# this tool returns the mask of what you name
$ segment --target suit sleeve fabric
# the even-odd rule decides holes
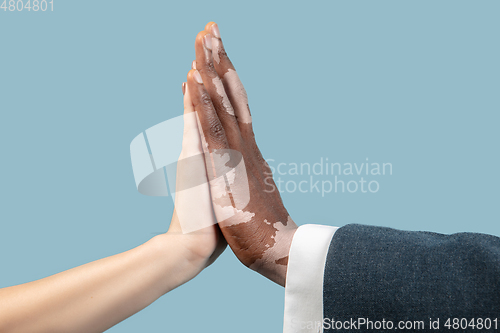
[[[325,265],[323,292],[323,304],[324,318],[333,318],[337,321],[357,320],[363,318],[375,321],[392,321],[395,327],[401,321],[423,321],[427,330],[431,331],[430,322],[439,319],[439,331],[451,331],[443,325],[449,319],[500,318],[500,238],[488,235],[475,233],[461,233],[446,235],[428,232],[402,231],[389,228],[351,224],[338,229],[329,247]],[[470,327],[464,327],[459,331],[475,331]],[[371,326],[362,330],[381,331]],[[328,331],[340,331],[330,326]]]
[[[465,332],[477,332],[479,328],[470,326],[489,319],[493,328],[500,330],[500,237],[475,233],[461,233],[446,235],[429,232],[403,231],[389,228],[354,224],[350,224],[340,228],[315,225],[300,226],[294,237],[290,251],[285,292],[285,309],[284,332],[316,333],[321,332],[384,332],[396,330],[444,332],[456,331]],[[462,327],[453,329],[455,317]],[[482,327],[481,331],[492,331]],[[449,326],[444,326],[449,318]],[[465,317],[467,325],[463,327]]]

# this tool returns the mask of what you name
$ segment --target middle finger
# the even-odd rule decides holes
[[[210,96],[221,123],[225,130],[229,145],[231,149],[239,150],[241,143],[241,133],[235,116],[234,109],[227,95],[222,82],[214,67],[212,53],[212,35],[202,30],[197,36],[195,44],[196,58],[196,67],[202,77],[206,89]]]

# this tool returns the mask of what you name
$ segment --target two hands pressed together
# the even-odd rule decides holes
[[[341,228],[315,225],[296,226],[284,206],[272,178],[272,173],[257,147],[246,93],[224,49],[217,25],[211,21],[197,36],[195,44],[196,58],[183,86],[184,100],[184,127],[182,149],[177,165],[175,207],[168,231],[131,250],[86,264],[33,282],[0,289],[0,333],[25,332],[102,332],[144,308],[166,293],[193,278],[214,261],[228,245],[243,264],[282,286],[286,283],[285,300],[284,331],[318,332],[318,326],[295,326],[303,322],[324,323],[325,318],[336,318],[341,323],[348,323],[353,317],[385,320],[439,318],[497,318],[500,314],[500,238],[483,234],[465,233],[449,235],[349,224]]]
[[[272,180],[272,174],[256,143],[252,127],[252,121],[246,93],[236,72],[224,49],[217,25],[211,21],[198,35],[195,43],[196,59],[193,63],[193,68],[188,74],[184,100],[186,112],[196,111],[199,119],[202,148],[206,154],[206,172],[210,186],[213,207],[219,227],[227,242],[235,254],[242,263],[284,287],[290,245],[297,226],[290,217],[284,206],[278,191],[269,191],[270,186],[276,188]],[[244,162],[246,175],[245,179],[239,178],[238,167],[234,167],[235,172],[234,183],[228,188],[220,184],[220,172],[214,161],[226,153],[236,159],[241,155]],[[245,202],[239,206],[238,200]],[[246,188],[250,194],[244,193]]]
[[[183,145],[177,172],[177,189],[197,177],[199,185],[194,196],[187,191],[177,193],[174,212],[168,231],[131,250],[86,264],[33,282],[0,289],[0,332],[102,332],[144,308],[166,293],[193,278],[218,257],[228,244],[242,263],[280,285],[285,286],[289,250],[293,236],[297,228],[284,206],[277,190],[269,191],[273,184],[271,171],[256,145],[246,91],[224,49],[217,24],[211,22],[197,35],[195,44],[196,58],[183,86],[185,115]],[[193,205],[197,208],[198,216],[206,227],[187,233],[182,232],[182,222],[186,223]],[[234,161],[234,166],[227,175],[222,175]]]
[[[178,236],[186,243],[190,253],[208,264],[212,263],[223,251],[227,243],[242,263],[280,285],[285,285],[289,249],[294,233],[297,228],[284,206],[278,191],[270,191],[269,188],[275,188],[270,168],[262,156],[256,143],[252,127],[252,120],[245,90],[235,70],[224,49],[217,24],[210,22],[197,36],[195,44],[196,58],[183,86],[185,123],[182,153],[179,160],[187,159],[190,163],[179,163],[177,173],[177,187],[183,187],[183,183],[201,175],[207,178],[202,183],[208,185],[198,190],[196,197],[198,210],[205,209],[201,216],[208,220],[213,218],[212,208],[217,221],[205,223],[213,226],[182,235],[178,217],[180,210],[187,209],[192,204],[193,196],[177,194],[174,214],[169,232]],[[228,170],[219,167],[233,164],[233,176],[229,187],[224,181],[223,174]],[[185,117],[192,113],[196,113],[195,117]],[[241,172],[240,166],[244,165],[245,169]]]

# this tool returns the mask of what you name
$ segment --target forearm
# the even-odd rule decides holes
[[[192,278],[201,270],[201,265],[194,263],[184,254],[177,235],[162,234],[131,250],[83,265],[40,280],[0,290],[0,332],[101,332],[123,320],[144,308],[161,296]]]

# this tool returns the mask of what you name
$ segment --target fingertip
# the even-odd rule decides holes
[[[210,31],[213,36],[218,39],[222,39],[221,38],[219,30],[217,23],[213,23],[210,27]]]
[[[186,80],[187,85],[186,86],[187,89],[190,86],[195,86],[193,85],[188,83],[193,83],[194,81],[194,76],[193,78],[194,72],[196,70],[192,69],[188,72]]]
[[[212,49],[212,35],[208,32],[204,31],[200,31],[197,36],[196,39],[195,44],[195,48],[198,50],[202,50],[202,48],[205,48],[211,51]]]
[[[200,74],[198,70],[194,69],[192,69],[188,72],[187,79],[187,80],[194,83],[203,84],[203,82]]]
[[[211,28],[213,24],[217,24],[215,22],[211,21],[208,23],[207,23],[204,30],[209,33],[211,32]]]
[[[193,74],[193,77],[195,81],[199,84],[203,84],[203,81],[201,76],[198,70],[195,70]]]
[[[191,69],[191,71],[190,69],[187,75],[187,82],[194,80],[193,75],[196,70],[195,69]]]
[[[193,107],[192,102],[189,91],[188,84],[187,82],[184,82],[185,91],[184,98],[184,113],[194,112],[192,111],[194,111]]]
[[[203,30],[204,31],[200,31],[197,35],[196,38],[195,43],[199,45],[203,45],[203,40],[206,34],[207,36],[208,32]]]
[[[206,32],[211,34],[214,37],[220,39],[220,35],[218,26],[216,22],[211,21],[205,26],[205,30]]]

